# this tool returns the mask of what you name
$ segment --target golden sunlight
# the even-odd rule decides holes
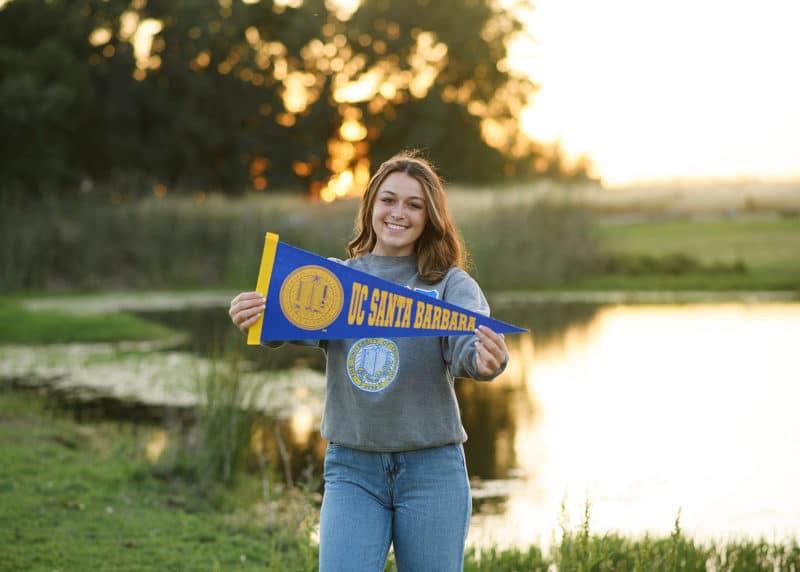
[[[348,20],[355,12],[360,4],[360,0],[325,0],[325,4],[327,9],[334,12],[337,18],[342,21]]]
[[[605,184],[620,185],[643,180],[687,178],[757,178],[786,179],[800,176],[800,106],[800,75],[793,72],[800,49],[800,34],[796,34],[796,23],[800,18],[800,3],[776,0],[760,3],[731,3],[723,0],[679,1],[668,3],[644,3],[633,0],[614,0],[602,4],[588,0],[538,0],[535,11],[523,15],[535,41],[521,37],[511,46],[510,68],[529,74],[542,86],[520,118],[524,129],[537,140],[558,141],[568,156],[588,154]]]
[[[123,20],[120,34],[123,39],[129,38],[133,46],[136,61],[137,71],[143,71],[147,69],[157,69],[160,65],[160,57],[156,55],[151,55],[151,49],[153,41],[153,37],[163,29],[163,22],[153,19],[139,20],[138,14],[134,12],[126,12],[123,16]],[[142,79],[142,74],[135,74],[136,79]]]
[[[343,140],[352,142],[364,140],[367,135],[367,128],[359,121],[354,119],[343,121],[339,131]]]
[[[90,34],[89,41],[91,45],[97,47],[107,43],[111,40],[112,36],[111,28],[104,27],[102,28],[97,28]]]
[[[304,0],[274,0],[275,7],[280,9],[291,8],[296,9],[302,6]]]
[[[311,437],[317,430],[313,413],[309,407],[305,406],[301,406],[296,409],[291,418],[290,425],[294,444],[297,446],[307,446]]]
[[[794,365],[791,341],[797,338],[800,310],[787,304],[763,306],[733,303],[683,306],[611,306],[601,309],[590,324],[573,327],[558,342],[533,344],[532,335],[524,334],[509,344],[512,357],[508,370],[495,383],[525,383],[527,391],[513,406],[533,406],[537,415],[519,416],[513,443],[516,465],[524,479],[512,480],[504,513],[481,515],[473,539],[480,529],[487,544],[522,545],[532,542],[546,543],[555,521],[568,515],[579,522],[586,498],[592,502],[592,529],[636,534],[646,531],[667,535],[679,507],[684,506],[682,528],[704,539],[739,530],[769,534],[794,525],[798,495],[793,495],[800,465],[793,447],[786,448],[797,428],[795,411],[799,391],[788,375]]]
[[[363,74],[355,81],[349,81],[343,77],[341,81],[337,82],[338,77],[334,79],[334,98],[337,102],[348,103],[354,103],[368,100],[377,92],[385,74],[379,67],[373,67],[367,72]]]
[[[301,113],[311,104],[316,100],[316,95],[309,88],[313,86],[315,82],[315,78],[313,74],[308,74],[301,72],[293,71],[288,74],[283,81],[284,89],[282,97],[285,109],[290,113]]]
[[[168,433],[163,429],[160,428],[151,430],[146,440],[145,447],[145,455],[148,460],[155,463],[163,453],[167,446],[168,442]]]
[[[331,202],[340,198],[360,196],[365,189],[370,177],[370,161],[366,158],[361,158],[356,163],[354,167],[346,169],[334,175],[320,191],[319,198],[325,202]]]

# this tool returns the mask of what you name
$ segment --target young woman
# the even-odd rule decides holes
[[[320,571],[383,571],[390,544],[393,548],[399,571],[451,571],[462,570],[464,547],[471,511],[471,498],[462,444],[466,439],[453,386],[456,376],[488,381],[504,370],[508,357],[503,337],[483,326],[471,336],[345,339],[318,342],[327,355],[327,390],[321,432],[328,441],[324,472],[325,489],[320,516]],[[344,264],[477,312],[489,314],[489,307],[479,285],[463,270],[464,250],[447,210],[443,184],[428,162],[414,154],[402,153],[381,164],[364,193],[356,224],[356,237],[347,245],[350,257]],[[234,297],[229,312],[234,324],[245,333],[258,317],[265,302],[259,293],[247,292]],[[366,352],[381,359],[358,360]],[[363,368],[347,367],[355,361],[367,365]]]

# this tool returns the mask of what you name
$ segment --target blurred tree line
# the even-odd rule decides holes
[[[536,87],[529,78],[514,74],[507,63],[507,41],[523,29],[514,11],[502,11],[494,0],[364,0],[347,10],[347,1],[317,0],[0,0],[0,192],[23,191],[26,195],[71,194],[102,184],[130,193],[201,188],[236,193],[252,190],[297,188],[315,194],[344,192],[348,185],[363,185],[373,166],[402,148],[424,148],[449,181],[488,182],[502,178],[580,177],[586,174],[582,166],[567,172],[558,154],[527,139],[518,126],[519,113]]]

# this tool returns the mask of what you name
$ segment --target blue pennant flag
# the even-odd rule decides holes
[[[434,298],[422,292],[413,290],[280,242],[278,235],[267,232],[256,289],[266,299],[264,311],[258,321],[249,328],[247,343],[251,345],[272,341],[389,337],[472,335],[476,327],[484,325],[499,333],[520,333],[526,330]]]

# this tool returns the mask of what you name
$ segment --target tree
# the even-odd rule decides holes
[[[40,192],[49,186],[68,191],[81,179],[120,182],[147,191],[156,181],[172,187],[221,189],[230,192],[257,189],[299,187],[328,198],[365,183],[371,166],[402,148],[424,148],[449,180],[486,181],[512,175],[530,177],[541,171],[542,153],[521,132],[516,118],[535,87],[529,78],[512,76],[505,63],[508,38],[522,29],[515,13],[499,9],[492,0],[411,0],[407,2],[364,0],[352,15],[329,10],[324,0],[297,2],[203,0],[12,0],[0,9],[0,126],[14,140],[2,143],[2,184]]]

